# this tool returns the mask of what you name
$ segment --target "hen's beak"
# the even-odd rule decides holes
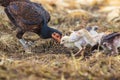
[[[59,34],[55,32],[53,33],[52,34],[52,38],[56,40],[56,41],[60,43],[61,39],[61,38],[60,34]]]

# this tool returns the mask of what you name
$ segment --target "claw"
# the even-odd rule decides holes
[[[30,41],[26,43],[30,46],[34,45],[34,42]]]
[[[28,42],[23,39],[19,39],[20,43],[22,44],[24,48],[26,53],[32,53],[30,48],[28,47],[30,46],[34,43],[32,42]]]
[[[23,39],[19,39],[20,43],[22,44],[24,48],[28,48],[27,41],[26,41]]]

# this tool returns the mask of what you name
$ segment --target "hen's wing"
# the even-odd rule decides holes
[[[7,9],[12,16],[16,21],[18,20],[22,23],[26,25],[38,25],[42,23],[43,21],[43,17],[47,23],[49,22],[50,18],[50,16],[48,12],[40,5],[36,3],[28,2],[22,2],[17,1],[10,3],[10,4],[7,8]]]

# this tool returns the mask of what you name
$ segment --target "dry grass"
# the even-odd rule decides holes
[[[74,57],[74,53],[78,50],[76,49],[69,49],[65,48],[52,40],[53,39],[44,40],[39,38],[36,34],[31,33],[27,33],[23,36],[28,40],[35,40],[35,45],[31,47],[33,52],[34,53],[30,54],[25,53],[21,45],[15,36],[16,32],[12,29],[14,27],[12,26],[7,18],[2,18],[6,15],[2,14],[0,17],[0,80],[119,80],[120,78],[120,55],[114,56],[113,55],[109,56],[105,54],[100,51],[98,51],[95,53],[90,53],[92,52],[86,50],[85,52],[87,53],[85,57],[84,58],[80,56],[76,57]],[[51,20],[49,24],[49,26],[51,26],[60,30],[65,34],[69,34],[69,29],[76,30],[80,29],[86,27],[84,26],[96,25],[100,26],[99,32],[104,31],[108,32],[119,31],[119,25],[110,23],[107,22],[106,18],[106,13],[99,13],[95,6],[91,7],[82,6],[84,10],[86,10],[85,13],[79,13],[80,10],[78,10],[81,6],[76,6],[72,4],[73,8],[63,6],[64,10],[61,8],[59,11],[59,7],[54,7],[56,6],[50,3],[46,3],[46,8],[48,9],[51,15]],[[74,10],[72,10],[77,8],[78,12],[74,12]],[[48,5],[51,6],[49,10]],[[46,2],[43,0],[43,4]],[[99,5],[96,6],[99,7]],[[92,17],[91,15],[92,12]]]

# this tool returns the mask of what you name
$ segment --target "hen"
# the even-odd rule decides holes
[[[50,20],[50,14],[43,8],[41,4],[34,3],[28,0],[0,0],[0,4],[5,7],[5,11],[8,17],[13,24],[18,28],[18,32],[17,32],[16,36],[19,40],[20,42],[27,51],[28,48],[28,44],[22,37],[26,31],[30,31],[35,33],[42,37],[43,39],[52,38],[59,42],[60,42],[61,36],[62,38],[62,33],[59,31],[55,29],[49,27],[47,24]]]

